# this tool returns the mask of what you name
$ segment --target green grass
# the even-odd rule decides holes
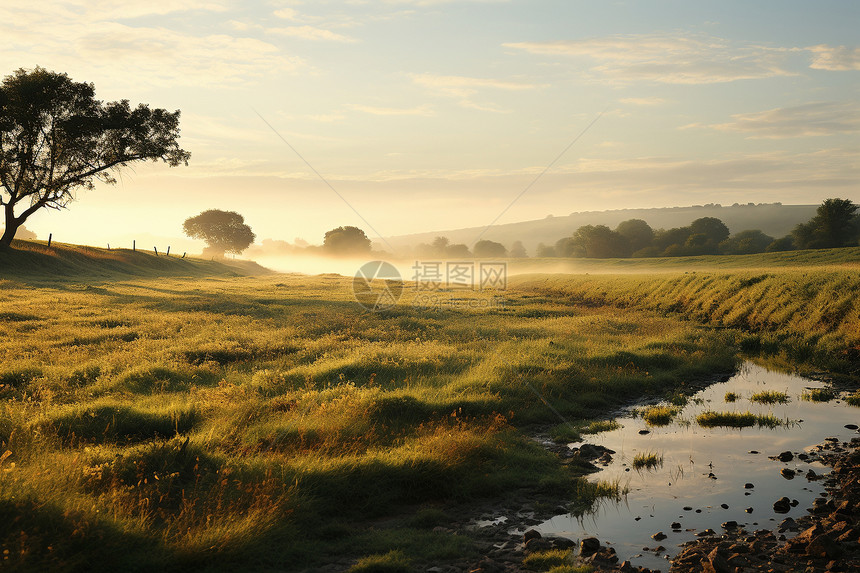
[[[743,413],[733,412],[725,412],[707,411],[697,416],[696,420],[699,425],[706,428],[713,427],[726,427],[739,428],[756,426],[773,428],[792,424],[787,420],[782,420],[777,418],[772,415],[757,415],[748,411]]]
[[[539,571],[546,571],[558,566],[567,564],[571,556],[571,550],[553,549],[549,550],[536,552],[526,556],[523,560],[523,565],[530,569],[535,569]]]
[[[356,564],[349,569],[349,573],[408,573],[413,570],[411,566],[410,561],[401,551],[393,550],[385,554],[368,556],[360,559]]]
[[[845,402],[851,406],[860,407],[860,392],[855,392],[854,394],[850,395],[845,398]]]
[[[349,276],[242,275],[256,270],[126,251],[26,244],[24,250],[0,252],[0,357],[0,453],[10,452],[0,464],[0,554],[7,549],[11,570],[75,570],[97,562],[107,570],[306,570],[345,559],[371,570],[405,570],[477,555],[469,537],[432,529],[451,522],[451,512],[500,500],[522,489],[569,500],[571,511],[581,515],[624,497],[619,483],[588,482],[530,438],[550,426],[562,438],[616,427],[606,416],[634,399],[669,399],[675,408],[705,379],[737,367],[742,349],[797,356],[816,362],[825,350],[840,364],[852,360],[854,302],[836,293],[851,292],[854,279],[835,258],[819,269],[799,269],[800,255],[779,269],[685,273],[674,268],[628,276],[535,276],[511,280],[505,307],[469,306],[428,311],[410,306],[415,294],[407,290],[401,304],[387,313],[368,313],[354,302]],[[837,302],[823,311],[819,291]],[[455,293],[481,301],[490,293]],[[794,300],[800,301],[812,316],[801,317]],[[782,311],[766,306],[777,298],[786,305]],[[760,416],[753,423],[786,423]]]
[[[645,421],[649,426],[665,426],[669,424],[677,413],[680,411],[680,407],[665,405],[656,405],[643,408],[638,413]]]
[[[633,469],[640,471],[644,469],[649,471],[663,466],[663,455],[651,452],[644,453],[643,451],[635,455],[632,464]]]
[[[750,401],[764,404],[784,404],[790,401],[788,394],[784,392],[776,391],[760,391],[751,395],[749,399]]]
[[[591,573],[595,568],[591,565],[586,564],[586,565],[575,566],[571,565],[560,565],[553,567],[549,569],[548,573]]]
[[[803,392],[801,396],[803,400],[814,402],[827,402],[837,398],[837,393],[833,390],[829,388],[815,388],[813,389],[809,389]]]

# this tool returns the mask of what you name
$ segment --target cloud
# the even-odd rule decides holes
[[[81,76],[100,84],[106,80],[112,85],[159,86],[220,86],[237,85],[275,73],[293,72],[306,66],[301,58],[284,54],[277,46],[262,40],[238,34],[217,34],[199,35],[163,27],[140,26],[107,19],[104,15],[89,12],[94,8],[88,4],[78,9],[72,4],[59,4],[52,6],[36,4],[22,8],[0,7],[0,21],[4,22],[4,40],[0,45],[0,59],[17,62],[24,67],[42,66],[67,72],[74,78]],[[178,3],[156,0],[149,4],[148,13],[157,14],[179,9]],[[192,1],[189,7],[217,9],[220,3]]]
[[[647,98],[625,98],[619,99],[619,102],[624,104],[640,106],[656,106],[665,104],[667,101],[666,99],[657,97],[649,97]]]
[[[809,66],[814,69],[833,71],[839,71],[860,70],[860,48],[851,48],[844,46],[817,45],[805,48],[812,53],[812,62]]]
[[[481,90],[486,89],[512,91],[533,90],[544,86],[534,84],[517,82],[488,78],[480,78],[461,76],[450,76],[425,73],[426,74],[410,74],[413,83],[428,88],[435,93],[447,97],[458,98],[462,107],[498,113],[505,113],[510,112],[490,102],[474,102],[471,98]]]
[[[348,107],[357,111],[374,115],[389,116],[405,116],[409,115],[420,116],[430,116],[434,113],[430,106],[424,105],[412,108],[400,108],[380,107],[355,104],[350,104]]]
[[[273,15],[279,18],[288,20],[293,21],[299,21],[298,13],[297,10],[290,8],[281,8],[273,12]]]
[[[355,39],[328,30],[307,25],[301,26],[293,26],[281,28],[271,28],[266,31],[269,33],[315,41],[355,42]]]
[[[797,106],[778,108],[753,113],[733,115],[731,122],[710,125],[690,124],[684,128],[702,127],[723,131],[744,133],[753,139],[777,139],[814,136],[825,136],[860,132],[860,105],[856,102],[814,102]]]
[[[538,55],[577,58],[593,62],[588,73],[593,77],[619,84],[627,84],[638,81],[673,84],[709,84],[790,75],[792,74],[781,67],[786,50],[759,46],[733,44],[723,39],[709,36],[643,35],[619,35],[581,40],[505,43],[504,46]]]

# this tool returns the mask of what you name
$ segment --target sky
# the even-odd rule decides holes
[[[40,0],[0,4],[0,76],[39,66],[95,85],[97,97],[181,111],[181,146],[192,154],[189,166],[170,168],[161,163],[138,164],[122,172],[118,184],[80,192],[67,210],[37,212],[25,225],[40,237],[81,244],[127,246],[131,243],[200,252],[203,243],[182,236],[182,221],[210,208],[240,212],[259,238],[321,243],[325,231],[341,225],[358,225],[372,238],[534,219],[591,210],[758,202],[813,205],[828,197],[860,198],[860,1],[756,1],[404,0],[282,1],[200,0]]]

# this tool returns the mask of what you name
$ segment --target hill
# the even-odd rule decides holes
[[[700,206],[579,212],[564,216],[549,216],[544,219],[496,225],[482,234],[484,227],[479,227],[396,236],[387,239],[394,248],[407,248],[422,243],[429,243],[437,236],[447,236],[452,243],[472,244],[479,238],[500,242],[509,248],[514,241],[521,241],[532,256],[539,242],[552,246],[561,238],[569,236],[579,227],[585,225],[604,225],[615,228],[620,222],[631,219],[643,219],[654,229],[685,226],[700,217],[715,217],[721,219],[733,233],[749,229],[758,229],[776,238],[785,236],[798,224],[807,221],[816,214],[817,205],[784,205],[776,203],[723,206],[716,204]]]
[[[252,261],[218,261],[160,255],[152,253],[127,249],[105,249],[92,247],[54,243],[49,247],[40,242],[14,241],[12,250],[0,250],[0,279],[50,279],[67,277],[106,278],[120,276],[132,276],[151,277],[168,276],[187,277],[259,275],[272,272]]]

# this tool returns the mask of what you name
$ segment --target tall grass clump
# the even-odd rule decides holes
[[[646,453],[640,452],[635,455],[632,464],[633,469],[640,471],[644,469],[649,470],[657,469],[663,465],[663,455],[651,452]]]
[[[388,553],[364,557],[358,560],[358,562],[349,569],[349,573],[412,573],[411,561],[399,550],[391,550]]]
[[[530,569],[535,569],[541,571],[546,571],[554,567],[564,565],[569,562],[572,552],[570,549],[553,549],[549,550],[535,552],[528,555],[523,559],[523,566]]]
[[[790,401],[788,394],[784,392],[767,390],[754,393],[749,397],[750,401],[765,404],[784,404]]]
[[[653,406],[649,406],[638,412],[648,425],[653,426],[665,426],[670,424],[675,415],[680,411],[680,407],[665,405],[657,405]]]
[[[812,389],[807,389],[802,393],[801,398],[806,401],[815,402],[827,402],[837,398],[837,393],[833,390],[829,388],[814,388]]]
[[[755,426],[773,428],[792,424],[787,420],[781,420],[770,414],[766,415],[757,415],[748,411],[740,413],[736,412],[725,412],[707,411],[697,416],[696,420],[699,425],[706,428],[715,427],[726,427],[739,428]]]

